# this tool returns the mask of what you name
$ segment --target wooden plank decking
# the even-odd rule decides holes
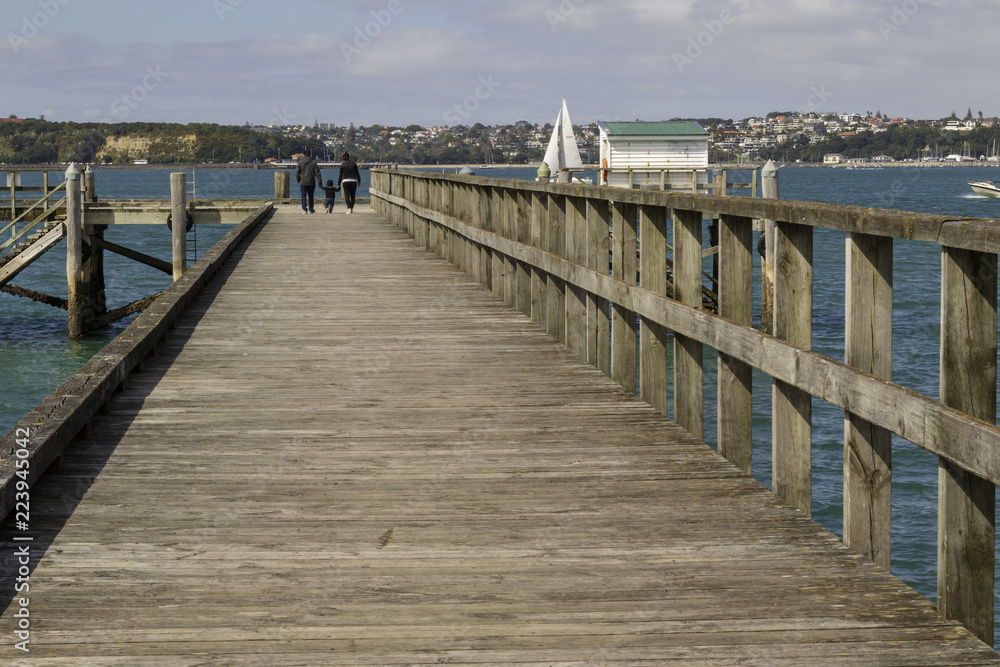
[[[611,664],[888,665],[1000,664],[997,654],[960,627],[937,617],[930,603],[854,553],[646,405],[631,397],[477,285],[370,212],[306,216],[284,207],[223,270],[171,335],[61,467],[32,489],[31,655],[14,650],[12,519],[1,526],[4,664],[61,665]]]

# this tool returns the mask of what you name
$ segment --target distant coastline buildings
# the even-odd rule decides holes
[[[945,133],[955,142],[970,133],[994,129],[1000,139],[1000,118],[973,116],[971,110],[963,120],[955,116],[938,120],[917,120],[876,113],[794,112],[776,113],[737,120],[715,119],[672,119],[668,122],[698,122],[707,134],[710,162],[756,161],[777,157],[784,151],[804,161],[832,165],[851,162],[878,162],[943,160],[961,154],[968,159],[997,161],[998,157],[990,146],[983,146],[975,155],[942,145],[936,148],[930,140],[918,150],[907,154],[888,150],[888,141],[879,141],[878,135],[903,130],[921,130],[930,135]],[[381,141],[386,148],[431,146],[445,137],[450,148],[474,147],[483,154],[482,162],[501,163],[520,163],[539,160],[551,133],[551,126],[520,121],[512,125],[486,126],[481,124],[448,126],[444,125],[396,127],[376,126],[352,129],[359,141],[375,148]],[[576,135],[583,159],[589,164],[600,164],[601,134],[600,122],[576,126]],[[313,132],[337,131],[335,124],[318,122],[313,127],[261,126],[253,128],[260,132],[294,133],[306,137]],[[873,137],[874,146],[858,147],[864,137]],[[324,140],[332,148],[339,138]]]
[[[200,123],[185,125],[166,123],[58,123],[12,116],[0,119],[0,126],[7,128],[0,138],[0,162],[12,164],[73,161],[123,164],[146,158],[152,164],[195,162],[261,162],[284,159],[307,148],[329,161],[347,150],[363,161],[399,164],[538,164],[552,133],[552,124],[536,124],[521,120],[511,124],[488,126],[477,122],[461,125],[353,126],[317,119],[312,125],[293,125],[274,118],[271,124],[226,126]],[[752,162],[767,160],[833,165],[863,162],[1000,162],[1000,119],[969,111],[962,119],[955,114],[939,120],[914,120],[880,113],[780,112],[737,120],[714,118],[643,119],[651,124],[694,123],[705,140],[695,151],[710,164]],[[593,168],[602,162],[601,126],[597,123],[574,125],[574,133],[583,162]]]

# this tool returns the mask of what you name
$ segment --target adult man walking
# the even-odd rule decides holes
[[[317,162],[311,155],[310,150],[305,150],[303,156],[299,161],[296,168],[296,179],[300,186],[301,200],[301,205],[303,210],[303,214],[311,213],[315,213],[314,206],[314,196],[316,184],[322,182],[321,172]]]

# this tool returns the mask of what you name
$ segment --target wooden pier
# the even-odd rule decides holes
[[[14,510],[19,447],[31,463],[30,527],[19,531],[13,511],[0,528],[5,665],[326,665],[511,664],[540,665],[1000,665],[1000,655],[881,568],[856,542],[850,549],[796,508],[802,491],[789,481],[777,497],[747,476],[747,455],[733,439],[722,442],[733,463],[701,443],[692,405],[678,404],[687,429],[667,420],[656,354],[666,323],[686,336],[732,333],[739,323],[722,294],[723,319],[646,293],[625,277],[630,269],[657,276],[649,253],[624,260],[629,220],[641,220],[643,243],[657,242],[653,202],[614,218],[617,277],[589,269],[585,243],[558,246],[531,202],[534,190],[556,198],[553,220],[575,231],[602,189],[395,174],[380,174],[373,188],[376,211],[304,216],[294,206],[259,210],[191,268],[119,338],[18,426],[31,434],[19,444],[17,428],[1,440],[0,510]],[[764,365],[796,389],[821,362],[802,349],[781,363],[785,343],[757,332],[730,365],[761,351]],[[970,464],[961,451],[951,457],[975,471],[993,476],[991,425],[920,405],[939,433],[960,425],[984,446]],[[674,244],[679,301],[701,299],[678,248]],[[620,327],[638,312],[645,319],[639,343],[641,397],[636,397],[636,348]],[[18,548],[30,549],[30,594],[15,594]],[[30,655],[15,649],[18,612],[30,610]],[[670,203],[724,205],[721,197],[635,193],[633,197],[671,197]],[[723,226],[723,279],[745,260],[733,261],[729,224]],[[754,201],[781,222],[795,204]],[[732,424],[744,401],[731,395],[719,423]],[[841,382],[816,388],[828,397],[853,391]],[[776,331],[783,332],[785,310],[776,306]],[[886,408],[856,405],[863,418]]]

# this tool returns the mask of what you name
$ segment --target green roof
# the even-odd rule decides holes
[[[599,124],[609,136],[649,136],[653,135],[668,136],[702,136],[708,134],[700,124],[694,121],[644,122],[603,122]]]

